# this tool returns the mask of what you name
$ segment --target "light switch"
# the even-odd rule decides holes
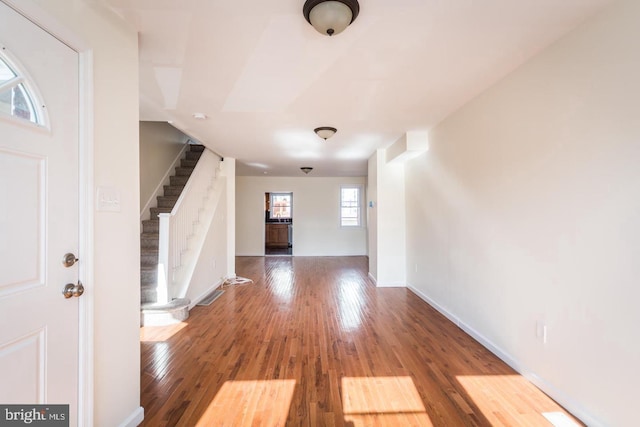
[[[120,192],[118,189],[111,187],[97,187],[97,210],[104,212],[121,212],[120,199]]]

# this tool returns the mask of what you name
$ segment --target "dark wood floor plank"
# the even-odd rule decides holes
[[[239,257],[235,268],[239,275],[253,280],[253,284],[229,286],[211,306],[195,307],[186,323],[167,327],[145,327],[141,329],[141,399],[145,412],[145,426],[276,426],[393,426],[406,425],[429,426],[549,425],[540,413],[564,410],[406,288],[378,289],[368,278],[367,257]]]

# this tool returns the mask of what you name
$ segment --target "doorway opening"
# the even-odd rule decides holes
[[[266,192],[264,201],[265,209],[265,256],[278,255],[291,256],[293,251],[293,193],[289,192]]]

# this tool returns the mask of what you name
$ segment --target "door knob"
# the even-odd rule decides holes
[[[63,258],[62,262],[64,266],[68,268],[74,265],[79,259],[72,253],[68,253],[63,256]]]
[[[79,281],[77,285],[70,283],[66,285],[63,291],[63,294],[66,299],[68,299],[72,297],[80,297],[84,292],[84,287],[80,281]]]

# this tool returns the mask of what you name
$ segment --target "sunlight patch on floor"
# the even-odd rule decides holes
[[[225,382],[199,421],[197,426],[266,426],[285,426],[296,384],[296,380],[256,380],[254,381],[229,381]]]
[[[569,417],[565,414],[561,412],[548,412],[541,414],[555,427],[578,427],[580,426],[576,423]]]
[[[503,425],[507,423],[515,425],[550,425],[542,413],[553,412],[564,412],[560,406],[525,378],[519,375],[464,375],[456,378],[473,402],[489,422],[495,425]]]
[[[140,328],[140,342],[165,342],[189,324],[183,322],[178,323],[165,326],[145,326]]]
[[[377,425],[384,426],[433,426],[413,381],[410,377],[394,377],[352,378],[346,377],[342,379],[343,407],[346,422],[352,423],[354,427]]]

